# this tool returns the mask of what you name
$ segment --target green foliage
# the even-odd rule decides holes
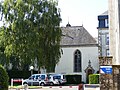
[[[90,75],[89,76],[89,84],[99,84],[99,76],[101,75],[97,74],[92,74]]]
[[[7,70],[8,67],[9,69],[9,62],[12,63],[13,66],[12,69],[16,69],[16,70],[20,69],[19,60],[15,55],[10,55],[10,52],[8,52],[7,56],[9,53],[10,57],[9,60],[6,56],[5,49],[6,48],[8,47],[4,44],[6,43],[5,40],[6,37],[4,31],[5,27],[1,27],[0,30],[0,64],[5,65]]]
[[[4,27],[1,27],[0,30],[0,64],[5,65],[3,64],[7,64],[7,61],[6,56],[4,52],[5,48],[4,44],[5,40],[4,33]]]
[[[6,71],[2,66],[1,64],[0,67],[0,90],[8,90],[8,83],[9,79],[8,75]]]
[[[11,85],[11,79],[26,79],[30,77],[31,76],[31,72],[30,71],[22,70],[23,71],[19,70],[9,70],[7,71],[9,78],[9,85]],[[37,71],[33,71],[33,74],[37,74],[39,72]],[[16,82],[20,85],[23,83],[20,83]]]
[[[79,84],[83,81],[80,80],[82,80],[82,76],[80,75],[66,75],[66,78],[67,82],[65,83],[70,84]]]
[[[5,49],[4,53],[6,54],[7,58],[13,56],[15,56],[19,62],[23,70],[26,63],[29,65],[32,63],[33,64],[35,59],[37,59],[37,63],[39,67],[44,67],[46,68],[48,72],[53,71],[54,71],[55,66],[59,61],[60,56],[61,54],[60,45],[61,35],[60,22],[61,21],[59,9],[57,7],[57,2],[52,0],[4,0],[4,1],[0,6],[0,11],[2,12],[4,19],[4,39],[5,37],[4,45]]]

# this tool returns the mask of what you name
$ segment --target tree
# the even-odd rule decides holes
[[[5,48],[4,43],[5,39],[4,34],[4,27],[1,27],[0,30],[0,64],[4,65],[7,64],[6,56],[4,52]]]
[[[5,69],[4,69],[2,65],[0,65],[0,76],[1,74],[0,79],[0,90],[8,90],[8,86],[9,84],[8,81],[9,83],[9,78],[8,74]]]
[[[4,2],[0,4],[1,8],[0,9],[4,18],[4,22],[5,22],[4,26],[5,44],[5,52],[7,57],[11,57],[9,56],[14,55],[18,58],[22,68],[24,64],[33,64],[35,59],[37,59],[37,63],[39,67],[44,67],[49,71],[47,72],[54,71],[55,66],[58,62],[61,54],[60,48],[61,30],[59,26],[60,26],[60,21],[61,21],[59,9],[57,7],[57,2],[52,0],[8,0],[4,0]]]

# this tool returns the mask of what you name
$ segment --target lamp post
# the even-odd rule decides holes
[[[33,71],[34,67],[32,66],[30,66],[31,76],[33,73]]]
[[[34,67],[32,66],[30,66],[31,76],[33,73],[33,71]],[[31,87],[33,84],[33,82],[31,82]]]

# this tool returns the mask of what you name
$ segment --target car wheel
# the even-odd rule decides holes
[[[44,86],[45,85],[42,81],[42,83],[40,83],[40,86]]]
[[[55,84],[52,82],[50,82],[50,85],[53,86]]]
[[[28,86],[28,83],[26,82],[24,82],[23,85],[27,84]]]

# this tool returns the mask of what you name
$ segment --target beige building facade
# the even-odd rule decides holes
[[[109,24],[110,38],[110,53],[112,57],[113,55],[113,65],[120,65],[120,8],[119,10],[120,6],[120,0],[108,0],[109,4]]]

